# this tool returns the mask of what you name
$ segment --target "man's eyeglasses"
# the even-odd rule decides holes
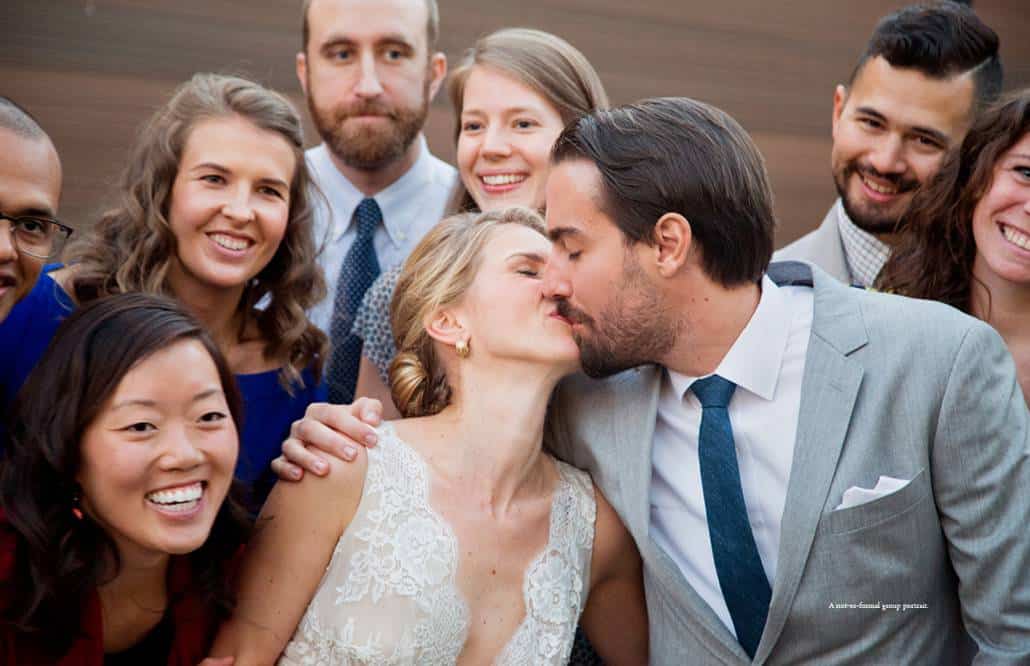
[[[10,231],[13,243],[17,250],[31,256],[43,259],[47,259],[58,256],[62,251],[67,240],[72,233],[73,229],[51,218],[36,215],[16,216],[11,216],[0,211],[0,220],[8,220],[10,225]]]

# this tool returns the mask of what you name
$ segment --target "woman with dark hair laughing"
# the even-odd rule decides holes
[[[203,657],[218,621],[230,611],[229,569],[248,529],[230,490],[239,446],[240,396],[225,359],[208,334],[174,302],[164,297],[127,294],[101,299],[69,316],[16,398],[11,438],[0,473],[0,664],[197,664]]]

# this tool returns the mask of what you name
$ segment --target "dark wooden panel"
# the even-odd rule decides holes
[[[781,245],[819,223],[834,194],[829,174],[829,123],[833,85],[846,78],[877,18],[905,3],[888,0],[776,0],[525,0],[515,3],[492,0],[441,0],[442,30],[441,45],[454,61],[477,36],[506,25],[532,26],[555,32],[578,46],[594,62],[616,104],[654,95],[687,95],[716,104],[733,114],[753,135],[766,156],[776,193]],[[53,136],[64,159],[66,176],[62,216],[86,226],[106,201],[136,129],[178,83],[197,71],[230,71],[248,75],[289,94],[303,108],[292,62],[300,41],[299,0],[0,0],[0,25],[5,39],[0,53],[0,90],[33,110]],[[977,10],[1002,36],[1008,88],[1030,85],[1030,17],[1025,0],[976,0]],[[452,160],[452,116],[442,95],[436,101],[426,130],[434,152]]]

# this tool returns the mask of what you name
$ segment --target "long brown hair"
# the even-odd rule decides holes
[[[525,28],[508,28],[499,30],[481,38],[465,53],[461,62],[449,78],[448,91],[455,115],[455,143],[460,136],[465,84],[473,68],[477,66],[486,66],[511,77],[543,96],[558,112],[565,125],[581,116],[609,106],[608,96],[595,69],[581,52],[563,39],[547,32]],[[448,207],[449,212],[478,211],[478,207],[464,186],[459,181]]]
[[[326,335],[310,322],[305,313],[326,294],[324,279],[316,263],[311,198],[311,179],[304,157],[301,119],[293,107],[283,96],[247,79],[213,74],[197,74],[177,89],[169,102],[152,117],[137,138],[120,181],[120,203],[102,216],[91,232],[69,250],[69,264],[76,265],[70,292],[80,304],[108,295],[135,291],[172,295],[167,279],[170,264],[176,253],[176,240],[167,218],[173,184],[189,134],[199,121],[238,115],[262,129],[280,134],[292,148],[297,162],[290,188],[290,209],[284,237],[271,261],[248,285],[238,307],[242,314],[241,335],[249,322],[255,322],[265,343],[264,356],[283,362],[281,378],[285,387],[302,383],[300,372],[310,366],[320,378],[326,343]],[[267,297],[267,305],[261,309],[254,307]]]
[[[913,297],[941,301],[968,313],[971,306],[972,268],[976,250],[972,229],[973,211],[993,182],[994,167],[1004,153],[1030,131],[1030,87],[1008,95],[978,118],[959,147],[947,155],[940,170],[915,196],[901,222],[902,236],[875,284],[879,289]]]
[[[76,479],[82,464],[81,437],[109,400],[127,373],[139,362],[184,340],[202,344],[214,363],[236,432],[242,429],[242,402],[234,377],[220,351],[198,321],[171,299],[136,292],[99,299],[71,314],[58,329],[53,341],[22,387],[13,405],[11,436],[0,461],[0,505],[15,534],[17,558],[0,617],[0,624],[11,625],[29,641],[52,653],[54,664],[80,634],[82,605],[97,587],[116,578],[121,569],[118,550],[107,530],[87,514],[73,514],[81,489]],[[199,549],[187,555],[192,575],[191,586],[222,619],[230,613],[233,601],[228,569],[233,555],[248,535],[249,524],[239,504],[240,489],[234,484],[219,510],[207,539]]]

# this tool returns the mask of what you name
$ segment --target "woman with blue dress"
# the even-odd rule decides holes
[[[227,358],[244,397],[245,414],[237,476],[251,486],[250,509],[259,508],[273,481],[269,466],[292,422],[302,416],[308,404],[326,399],[321,374],[326,338],[304,313],[325,294],[324,282],[315,260],[309,176],[303,154],[302,124],[297,112],[283,96],[245,79],[200,73],[179,88],[168,103],[153,116],[138,137],[121,180],[118,201],[69,252],[66,266],[50,266],[30,295],[11,312],[0,333],[2,382],[11,397],[41,356],[58,325],[74,307],[111,294],[133,292],[164,294],[176,299],[204,324]]]

